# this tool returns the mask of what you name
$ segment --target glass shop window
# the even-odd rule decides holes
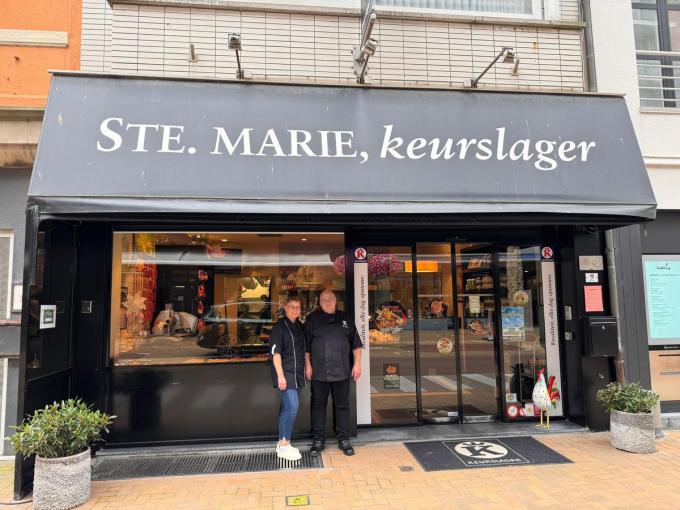
[[[302,319],[318,305],[318,296],[325,289],[332,289],[338,297],[338,308],[344,309],[345,290],[344,237],[342,233],[214,232],[207,233],[145,232],[118,232],[114,234],[110,355],[117,365],[189,364],[223,362],[263,361],[267,358],[270,329],[283,314],[284,301],[291,295],[299,297],[302,305]]]
[[[501,330],[504,358],[503,362],[504,370],[503,384],[507,403],[517,405],[521,413],[514,417],[531,417],[539,411],[533,407],[532,394],[539,370],[546,367],[546,353],[545,334],[543,324],[542,279],[540,246],[508,246],[499,256],[501,299]]]

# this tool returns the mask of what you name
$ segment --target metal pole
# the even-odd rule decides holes
[[[504,47],[495,58],[486,68],[480,75],[471,82],[471,86],[472,88],[476,88],[478,83],[481,79],[495,64],[501,57],[506,50],[507,48]]]
[[[239,54],[239,50],[235,50],[237,62],[238,69],[237,73],[238,73],[237,77],[240,79],[243,79],[243,72],[241,68],[240,58]]]

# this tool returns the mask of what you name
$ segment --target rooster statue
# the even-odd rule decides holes
[[[549,416],[549,409],[551,405],[555,409],[560,398],[560,393],[557,389],[553,389],[555,379],[554,375],[549,377],[548,385],[546,386],[544,375],[544,369],[540,369],[538,375],[538,379],[533,389],[532,398],[534,405],[540,409],[540,423],[537,427],[549,429],[550,427]],[[547,420],[545,426],[543,420],[544,412]]]

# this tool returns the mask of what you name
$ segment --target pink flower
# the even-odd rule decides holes
[[[402,265],[395,254],[377,254],[368,257],[368,271],[370,276],[388,276],[396,274],[401,271]]]
[[[396,255],[392,254],[377,254],[368,256],[368,272],[371,277],[382,276],[390,276],[399,273],[402,269],[402,264]],[[344,277],[345,275],[345,256],[343,255],[337,257],[333,263],[334,272],[339,276]]]
[[[339,256],[335,259],[333,264],[333,268],[336,274],[341,277],[345,275],[345,257],[346,256],[343,255]]]

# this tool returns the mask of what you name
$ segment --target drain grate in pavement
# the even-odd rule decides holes
[[[298,461],[293,462],[277,458],[275,451],[259,451],[237,452],[207,454],[163,455],[122,455],[98,456],[92,468],[92,480],[114,480],[150,477],[245,472],[268,471],[298,469],[323,468],[323,463],[320,456],[312,457],[308,450],[301,450],[302,458]]]

